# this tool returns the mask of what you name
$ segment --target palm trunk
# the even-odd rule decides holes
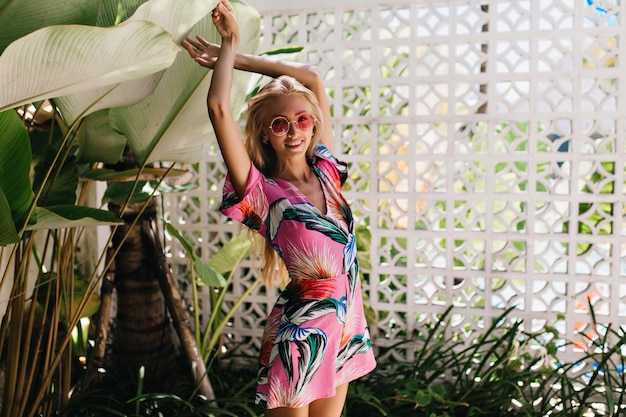
[[[114,248],[119,248],[103,281],[97,334],[96,367],[104,362],[105,346],[108,330],[108,320],[113,286],[117,291],[117,315],[113,351],[117,367],[130,373],[133,379],[142,365],[145,370],[145,383],[150,389],[168,391],[179,379],[171,322],[178,336],[189,363],[189,372],[184,373],[191,376],[198,392],[212,402],[215,397],[202,357],[197,347],[183,303],[166,260],[163,248],[158,235],[156,202],[153,198],[146,204],[129,204],[122,213],[123,205],[109,202],[109,210],[125,221],[125,225],[115,229],[112,242]],[[137,166],[135,159],[128,147],[123,159],[115,168],[123,170]],[[92,371],[90,384],[97,379]]]
[[[183,307],[183,302],[168,265],[163,256],[160,262],[160,272],[159,281],[168,307],[171,313],[174,325],[182,344],[189,362],[191,374],[199,393],[205,397],[214,405],[215,395],[207,373],[203,357],[197,347],[195,338],[191,328],[189,318]],[[153,233],[152,245],[155,253],[164,253],[157,236]]]
[[[159,270],[158,254],[154,253],[151,242],[150,223],[156,221],[156,205],[153,199],[134,226],[133,221],[142,208],[142,204],[130,204],[124,213],[120,213],[121,205],[109,203],[109,209],[126,220],[126,225],[118,228],[113,236],[113,245],[117,246],[125,235],[127,236],[115,258],[115,284],[117,292],[117,316],[113,348],[117,365],[126,370],[134,377],[141,366],[145,367],[145,381],[150,383],[151,388],[157,390],[167,390],[169,383],[176,381],[176,354],[171,329],[163,296],[158,280]]]

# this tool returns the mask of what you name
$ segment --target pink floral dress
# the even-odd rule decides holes
[[[252,228],[269,240],[285,262],[291,281],[281,293],[266,322],[260,354],[256,403],[267,408],[304,406],[317,399],[335,396],[337,386],[359,378],[374,369],[375,361],[364,313],[357,261],[353,219],[350,208],[339,191],[347,176],[346,165],[336,160],[326,147],[320,146],[315,153],[316,161],[312,167],[320,181],[326,200],[326,213],[320,212],[295,186],[284,180],[266,177],[252,165],[243,199],[238,198],[228,177],[224,186],[223,202],[220,209],[223,214]]]

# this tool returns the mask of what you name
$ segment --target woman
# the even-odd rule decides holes
[[[222,38],[221,48],[199,37],[195,40],[189,39],[182,44],[197,63],[214,70],[207,100],[208,111],[228,172],[220,211],[260,233],[266,240],[263,276],[267,284],[277,283],[281,268],[288,273],[289,281],[279,297],[267,320],[261,348],[256,402],[265,408],[265,417],[340,417],[344,405],[349,382],[369,373],[376,366],[364,315],[358,273],[352,214],[339,189],[347,177],[346,165],[336,160],[331,153],[333,144],[330,108],[321,78],[316,68],[304,65],[274,61],[260,57],[238,54],[239,28],[228,0],[222,0],[213,12],[213,21]],[[229,107],[234,68],[275,77],[248,104],[245,145]]]

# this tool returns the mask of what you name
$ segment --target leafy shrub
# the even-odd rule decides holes
[[[541,417],[546,416],[618,416],[626,412],[625,398],[626,376],[624,369],[626,350],[626,335],[622,329],[598,323],[592,312],[592,323],[595,331],[603,336],[593,341],[591,348],[574,363],[558,363],[558,347],[554,341],[559,334],[554,328],[547,328],[537,334],[523,331],[522,321],[508,318],[514,309],[507,310],[487,328],[483,334],[468,343],[461,334],[450,332],[452,306],[433,323],[428,324],[409,341],[405,341],[390,348],[396,349],[405,345],[417,352],[417,360],[411,363],[390,361],[382,362],[372,374],[351,384],[344,417],[363,416],[424,416],[428,417],[511,416]]]
[[[594,340],[589,334],[590,348],[573,363],[558,362],[559,347],[555,342],[559,335],[556,329],[546,328],[533,334],[524,330],[523,321],[513,318],[513,309],[506,310],[477,337],[468,341],[463,334],[451,330],[453,308],[449,307],[434,322],[425,324],[411,339],[379,351],[379,365],[371,374],[350,384],[347,401],[342,417],[423,417],[452,417],[489,416],[533,417],[556,416],[560,417],[617,416],[626,414],[626,373],[624,367],[626,356],[626,334],[621,327],[598,323],[592,309],[592,327],[598,335]],[[128,392],[128,387],[121,383],[111,384],[111,391],[96,391],[74,398],[66,415],[80,417],[103,416],[218,416],[262,417],[264,412],[253,404],[256,381],[256,358],[242,358],[252,366],[230,367],[227,361],[218,361],[211,371],[211,379],[218,399],[216,404],[210,404],[194,395],[193,387],[181,387],[180,392],[172,394],[142,392],[140,382],[136,394],[123,396],[113,395]],[[416,350],[418,359],[413,362],[391,361],[388,352],[400,348]]]

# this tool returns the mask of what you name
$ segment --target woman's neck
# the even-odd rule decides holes
[[[310,166],[306,160],[302,160],[297,162],[293,161],[284,162],[281,164],[277,165],[272,176],[278,178],[294,182],[307,182],[311,177],[313,173]]]

